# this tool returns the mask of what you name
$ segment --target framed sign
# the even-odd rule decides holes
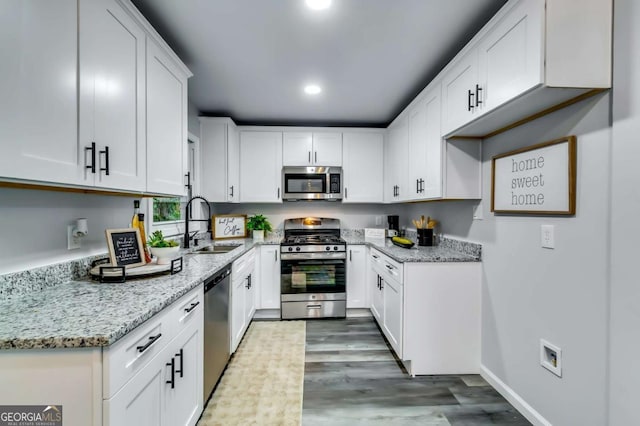
[[[247,215],[218,215],[212,217],[212,239],[246,238],[246,225]]]
[[[492,178],[491,211],[497,213],[551,215],[574,215],[576,210],[576,136],[568,136],[564,138],[538,144],[517,150],[494,156],[492,160]]]
[[[108,246],[111,265],[124,266],[128,268],[145,265],[145,259],[143,246],[139,230],[135,228],[128,228],[124,229],[109,229],[105,230]]]

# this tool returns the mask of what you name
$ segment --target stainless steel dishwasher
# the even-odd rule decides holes
[[[230,356],[229,302],[231,265],[227,265],[219,272],[204,280],[204,355],[203,359],[204,385],[204,403],[206,403],[226,366]]]

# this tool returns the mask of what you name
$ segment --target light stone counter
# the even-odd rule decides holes
[[[163,275],[147,278],[129,279],[124,283],[98,283],[87,278],[43,287],[37,290],[23,293],[16,292],[0,301],[0,349],[32,349],[109,346],[191,290],[202,284],[204,279],[214,274],[257,245],[252,239],[240,240],[226,240],[217,244],[244,243],[229,253],[189,255],[183,252],[183,270],[175,275]],[[281,239],[275,236],[257,244],[279,244]],[[19,274],[14,274],[13,282],[19,284]],[[55,274],[46,279],[56,280]],[[196,249],[206,244],[202,242]],[[57,265],[50,270],[56,270]]]

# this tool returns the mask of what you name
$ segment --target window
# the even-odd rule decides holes
[[[177,197],[175,198],[157,198],[153,197],[153,222],[156,224],[178,221],[182,220],[181,199]]]

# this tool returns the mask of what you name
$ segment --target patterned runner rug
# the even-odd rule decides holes
[[[236,352],[233,356],[206,408],[197,426],[268,425],[297,426],[301,424],[305,359],[306,325],[304,321],[254,321],[250,326]]]

